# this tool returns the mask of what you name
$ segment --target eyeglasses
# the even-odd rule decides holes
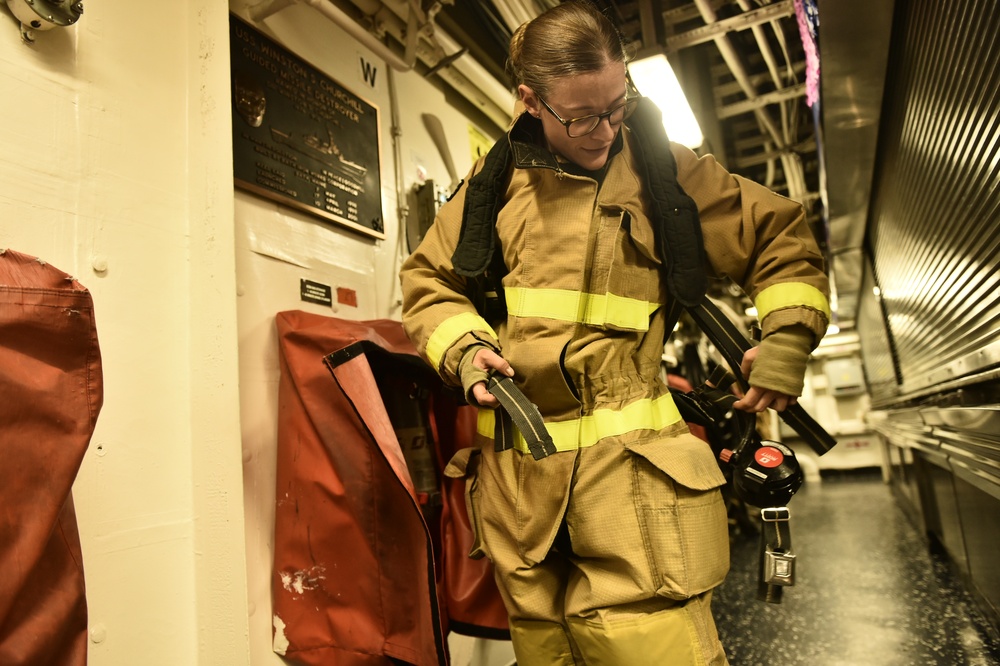
[[[639,96],[626,98],[624,103],[607,112],[569,119],[562,119],[542,97],[538,95],[538,98],[544,106],[566,129],[568,136],[572,138],[578,138],[593,132],[600,124],[606,118],[611,126],[615,127],[631,116],[638,106]]]

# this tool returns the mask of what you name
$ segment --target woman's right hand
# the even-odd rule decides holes
[[[490,349],[484,347],[476,352],[472,362],[473,366],[484,371],[495,370],[509,377],[514,377],[514,370],[505,359]],[[500,406],[499,401],[487,390],[485,381],[480,381],[473,385],[471,392],[474,399],[481,406],[494,409]]]

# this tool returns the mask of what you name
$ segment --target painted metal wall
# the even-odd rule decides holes
[[[399,318],[398,267],[406,249],[397,201],[429,178],[446,191],[453,181],[423,116],[430,112],[440,119],[456,169],[461,177],[473,162],[469,120],[444,91],[414,71],[393,76],[399,107],[399,146],[394,151],[388,67],[353,39],[305,5],[282,10],[257,27],[381,110],[381,194],[386,227],[385,240],[368,238],[233,187],[229,44],[229,12],[245,15],[249,2],[194,0],[154,4],[107,0],[87,5],[82,20],[72,28],[38,32],[34,44],[22,42],[18,23],[0,2],[0,245],[35,255],[72,274],[93,292],[105,374],[105,404],[74,490],[81,531],[90,613],[90,662],[96,666],[283,664],[271,648],[270,553],[274,498],[275,394],[278,373],[274,313],[297,308],[350,319]],[[507,664],[509,645],[465,642],[455,644],[456,663]],[[355,297],[326,307],[300,301],[299,280],[303,277],[344,289]],[[475,134],[496,138],[497,128],[472,125]]]
[[[227,43],[226,3],[190,0],[154,4],[109,0],[89,5],[76,27],[37,32],[34,44],[22,42],[18,24],[3,5],[0,16],[0,245],[39,257],[74,276],[93,293],[104,367],[105,403],[74,490],[82,541],[90,615],[90,663],[163,665],[248,663],[239,410]]]
[[[901,381],[896,392],[903,396],[978,371],[1000,362],[1000,224],[1000,164],[997,159],[1000,142],[1000,70],[997,66],[1000,8],[991,0],[954,0],[945,11],[940,3],[929,0],[912,0],[899,4],[888,73],[872,208],[868,231],[868,245]]]
[[[235,203],[237,300],[240,337],[240,385],[243,432],[244,505],[246,509],[246,543],[252,665],[278,666],[285,663],[272,649],[272,618],[271,605],[278,367],[274,313],[294,308],[346,319],[400,318],[400,294],[397,277],[401,259],[407,255],[406,222],[399,213],[400,202],[410,207],[413,190],[431,180],[447,193],[452,183],[446,163],[427,128],[423,115],[432,114],[440,120],[454,167],[461,178],[472,165],[475,148],[469,131],[497,138],[498,128],[477,126],[452,101],[452,95],[414,71],[396,72],[310,7],[300,4],[283,10],[253,26],[354,93],[378,107],[381,120],[382,197],[386,239],[376,240],[251,194],[237,191]],[[509,644],[466,641],[452,637],[455,664],[505,664],[512,660]],[[333,287],[334,305],[325,306],[299,300],[300,277]],[[336,302],[337,289],[349,289],[356,295],[356,306]],[[234,14],[248,18],[247,3],[230,2]],[[394,102],[398,109],[398,132],[392,132]]]

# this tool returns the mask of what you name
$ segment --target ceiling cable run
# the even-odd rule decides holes
[[[778,89],[782,88],[783,82],[778,72],[778,65],[773,52],[765,34],[762,24],[754,23],[750,28],[766,65],[768,71],[771,75],[775,88]],[[738,4],[745,14],[752,11],[750,4],[747,0],[737,0]],[[776,35],[781,35],[781,30],[776,21],[773,19],[767,22],[772,28]],[[778,5],[767,5],[765,9],[776,7]],[[792,6],[791,13],[794,13],[794,6]]]
[[[757,92],[751,82],[739,55],[723,33],[714,37],[714,41],[733,76],[740,85],[747,99],[752,100],[757,98]],[[786,144],[781,133],[763,109],[755,109],[754,112],[760,124],[779,149],[784,149]],[[716,22],[717,16],[709,0],[694,0],[701,13],[703,19],[708,25]]]
[[[743,64],[741,58],[724,33],[720,33],[714,37],[714,42],[734,79],[738,82],[743,93],[748,100],[755,100],[757,96],[756,88],[752,84]],[[758,123],[774,144],[779,152],[784,150],[786,144],[783,135],[774,124],[765,108],[754,108],[753,113]],[[717,16],[709,0],[694,0],[705,22],[710,26],[717,21]]]
[[[639,8],[641,36],[642,47],[647,49],[656,46],[657,39],[655,27],[655,17],[653,7],[652,0],[639,0],[638,4]]]
[[[523,24],[533,19],[547,9],[558,4],[558,0],[552,1],[541,0],[537,2],[533,0],[494,0],[493,5],[504,21],[511,33]]]
[[[806,93],[806,83],[800,83],[789,87],[762,94],[755,99],[742,101],[726,105],[720,106],[717,111],[717,118],[723,119],[737,116],[771,104],[781,103],[802,98]]]

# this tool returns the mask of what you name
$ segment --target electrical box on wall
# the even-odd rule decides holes
[[[824,367],[827,383],[827,390],[834,396],[852,395],[863,394],[866,390],[864,378],[860,361],[854,358],[838,358],[825,361]]]
[[[414,186],[408,194],[407,242],[410,252],[414,251],[432,224],[440,207],[447,201],[449,195],[446,189],[431,179]]]

